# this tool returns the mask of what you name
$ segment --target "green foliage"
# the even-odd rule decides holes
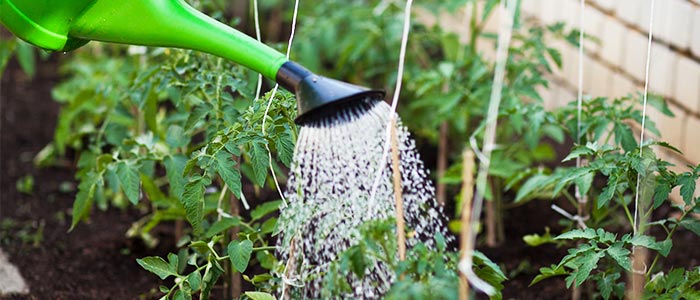
[[[251,220],[226,214],[231,210],[231,197],[242,199],[243,185],[257,185],[256,190],[267,187],[270,164],[276,172],[281,172],[280,165],[290,165],[296,136],[294,96],[280,90],[272,100],[268,94],[255,100],[253,93],[257,74],[222,59],[192,51],[91,44],[76,51],[60,68],[65,80],[54,89],[53,96],[62,105],[53,142],[45,147],[35,161],[44,166],[56,164],[59,156],[74,152],[78,157],[76,178],[79,182],[72,215],[71,230],[89,216],[93,207],[100,208],[134,206],[147,214],[135,221],[126,236],[142,238],[148,246],[155,246],[158,241],[150,232],[160,223],[184,220],[192,226],[178,242],[182,249],[167,258],[149,257],[138,260],[139,265],[162,278],[175,277],[175,285],[161,288],[165,298],[189,299],[196,294],[205,300],[227,270],[244,271],[251,265],[259,265],[266,269],[275,267],[273,248],[268,245],[277,218],[269,216],[278,210],[280,201],[274,201],[253,211]],[[256,286],[270,290],[273,283],[270,278],[254,277]],[[238,238],[230,235],[234,226],[239,231]],[[268,114],[264,116],[268,102],[272,102]],[[262,119],[267,118],[263,135]]]
[[[435,249],[428,248],[424,243],[418,242],[406,252],[406,260],[400,261],[397,253],[395,229],[395,219],[372,221],[362,224],[361,237],[358,244],[352,246],[342,253],[339,257],[331,266],[324,276],[323,298],[339,297],[351,292],[348,282],[348,278],[363,278],[367,268],[375,268],[380,265],[390,268],[395,274],[396,280],[384,299],[457,299],[459,272],[457,268],[460,255],[456,252],[448,251],[444,237],[439,235],[435,237]],[[501,291],[503,287],[503,283],[507,278],[498,266],[480,252],[476,251],[473,256],[474,270],[477,275],[495,288],[499,292],[490,299],[501,299]]]
[[[0,245],[4,246],[14,244],[20,244],[24,246],[30,246],[36,248],[41,246],[44,236],[45,221],[42,219],[37,220],[19,221],[9,218],[3,218],[0,222]]]
[[[556,237],[554,241],[578,241],[577,246],[572,246],[559,264],[540,269],[540,274],[532,280],[532,284],[553,276],[568,275],[565,280],[568,287],[592,280],[596,282],[599,292],[604,299],[623,296],[625,283],[619,280],[624,272],[630,272],[632,265],[630,255],[632,247],[643,247],[657,251],[657,256],[667,257],[672,249],[671,236],[679,226],[697,233],[697,221],[685,216],[696,208],[697,202],[693,197],[696,179],[700,178],[697,167],[690,166],[690,171],[678,174],[668,169],[671,164],[656,157],[655,148],[664,148],[674,151],[679,151],[667,143],[655,141],[644,141],[640,147],[632,132],[632,124],[640,125],[642,121],[642,112],[638,105],[643,98],[639,95],[610,100],[603,98],[588,99],[583,102],[580,133],[577,128],[578,124],[576,103],[572,102],[565,108],[556,112],[556,120],[570,136],[572,140],[580,139],[581,143],[574,146],[562,162],[567,162],[579,159],[585,162],[581,168],[561,166],[554,169],[542,168],[509,184],[521,184],[516,197],[517,202],[540,198],[564,197],[577,206],[572,189],[589,199],[593,199],[593,210],[590,219],[583,219],[584,223],[593,228],[569,230]],[[682,213],[682,218],[657,221],[640,225],[637,232],[644,232],[652,225],[662,226],[668,234],[663,241],[657,242],[652,236],[624,234],[618,241],[615,233],[602,229],[606,227],[615,229],[626,228],[613,216],[624,215],[630,227],[636,224],[630,208],[634,206],[634,197],[638,199],[640,214],[646,218],[667,200],[671,190],[679,186],[686,207],[678,207]],[[668,116],[673,116],[661,97],[650,95],[649,104]],[[652,121],[646,120],[646,128],[655,135],[659,134]],[[541,244],[540,239],[531,238],[534,246]],[[569,228],[575,226],[574,220],[566,220]],[[596,181],[607,183],[602,186],[592,184]],[[648,272],[652,272],[653,264]]]
[[[565,280],[568,288],[574,283],[578,286],[590,278],[594,270],[601,269],[602,273],[597,276],[612,276],[606,273],[618,274],[623,271],[631,271],[632,264],[630,256],[633,245],[655,250],[664,256],[668,255],[671,247],[671,241],[656,242],[653,237],[644,235],[632,236],[628,233],[618,240],[616,234],[599,229],[588,228],[584,230],[576,229],[564,233],[556,237],[555,240],[585,240],[578,247],[569,249],[568,253],[559,264],[539,269],[541,274],[532,281],[531,285],[550,277],[562,275],[568,275]],[[602,258],[607,258],[606,267],[599,267]]]
[[[645,287],[646,291],[643,299],[661,299],[665,300],[678,299],[698,299],[700,296],[700,289],[697,287],[700,282],[700,267],[695,267],[687,270],[680,268],[671,269],[667,274],[661,273],[655,274]]]
[[[179,251],[164,258],[150,256],[136,261],[145,269],[172,284],[160,287],[164,299],[206,299],[226,272],[237,271],[261,292],[245,292],[247,299],[275,299],[270,293],[281,280],[270,275],[280,270],[269,246],[281,200],[262,203],[249,212],[250,218],[226,214],[231,210],[230,196],[243,199],[244,186],[254,185],[254,191],[271,187],[267,175],[291,164],[297,132],[293,122],[296,113],[293,95],[283,91],[254,100],[253,90],[257,75],[222,59],[192,51],[91,44],[73,53],[60,67],[64,80],[52,92],[61,109],[53,141],[35,157],[36,165],[52,166],[60,156],[73,153],[78,157],[76,178],[79,182],[72,212],[71,230],[95,208],[134,206],[147,214],[133,224],[126,235],[143,239],[147,245],[156,246],[151,230],[162,222],[187,221],[191,227],[178,242]],[[632,129],[642,122],[638,95],[613,99],[597,98],[584,100],[580,132],[575,104],[551,112],[544,109],[539,91],[549,86],[545,76],[563,64],[560,52],[549,45],[552,40],[563,40],[576,45],[578,33],[561,24],[545,25],[517,22],[513,35],[499,116],[498,148],[493,151],[488,199],[499,197],[506,191],[514,190],[516,205],[538,198],[563,198],[574,202],[573,190],[578,190],[595,204],[586,230],[568,230],[554,238],[550,233],[523,237],[530,246],[553,244],[571,247],[559,264],[543,268],[531,284],[565,274],[568,287],[594,281],[602,298],[624,297],[623,272],[631,270],[630,251],[633,246],[650,248],[665,257],[671,250],[671,236],[679,227],[700,234],[700,222],[686,215],[699,211],[695,183],[700,177],[700,164],[681,174],[668,170],[670,164],[656,157],[652,148],[663,147],[679,151],[666,143],[645,141],[640,151]],[[495,46],[495,34],[484,30],[498,0],[485,0],[482,13],[471,12],[470,30],[464,37],[413,18],[400,109],[410,128],[425,142],[438,144],[440,126],[447,125],[450,157],[455,159],[471,138],[478,141],[483,134],[488,96],[491,92],[494,62],[482,49]],[[291,55],[310,69],[331,77],[388,90],[396,81],[395,67],[402,28],[403,4],[393,1],[302,1],[304,14]],[[393,220],[365,223],[359,242],[342,253],[323,276],[326,299],[349,293],[348,278],[364,276],[366,270],[382,264],[394,272],[397,278],[386,299],[456,299],[459,254],[446,249],[444,237],[435,237],[436,250],[418,242],[409,250],[406,261],[397,260]],[[639,182],[644,215],[664,204],[673,188],[678,187],[685,204],[681,217],[655,221],[643,226],[661,226],[669,234],[660,242],[649,236],[624,234],[618,240],[616,232],[633,223],[629,208]],[[649,298],[675,299],[697,295],[698,270],[676,270],[655,277],[646,285]],[[0,45],[0,72],[14,54],[27,74],[33,74],[36,64],[34,49],[15,39]],[[500,292],[491,298],[500,299],[506,275],[482,253],[474,253],[474,272]],[[554,148],[543,139],[561,143],[567,138],[578,142],[561,163],[581,159],[587,162],[583,168],[563,166],[552,169],[533,165],[555,158]],[[455,12],[469,0],[419,2],[415,11],[437,18]],[[224,0],[197,2],[217,18],[225,21]],[[450,184],[461,184],[461,163],[455,161],[440,181]],[[649,104],[668,116],[673,115],[660,96],[649,96]],[[18,190],[31,191],[29,178],[17,182]],[[256,264],[271,273],[250,274]],[[646,129],[658,136],[654,123],[646,120]],[[563,220],[568,229],[576,224],[571,220]],[[264,9],[279,4],[263,1]]]
[[[241,242],[237,241],[232,241],[228,246],[228,254],[231,262],[235,270],[239,272],[244,272],[248,265],[253,249],[253,243],[249,240],[245,240]]]
[[[39,49],[18,38],[6,38],[0,37],[0,79],[4,73],[6,67],[9,60],[14,56],[17,60],[21,69],[29,78],[33,78],[35,76],[37,68],[37,56],[43,60],[48,59],[49,53]]]
[[[15,186],[16,188],[20,193],[29,194],[31,195],[33,193],[34,185],[34,177],[31,175],[25,175],[17,180]]]

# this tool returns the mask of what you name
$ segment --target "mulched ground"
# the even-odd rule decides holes
[[[53,55],[50,61],[42,63],[35,78],[31,80],[24,76],[13,59],[3,75],[0,90],[1,125],[0,136],[0,224],[8,223],[0,229],[0,245],[21,270],[31,289],[31,295],[7,297],[1,299],[148,299],[157,297],[158,278],[140,268],[136,262],[137,258],[152,255],[162,255],[174,250],[172,227],[162,226],[155,230],[161,242],[156,249],[147,249],[140,241],[127,239],[125,233],[131,223],[143,214],[134,210],[111,209],[105,212],[94,210],[89,224],[80,224],[73,232],[67,233],[74,194],[70,192],[62,192],[61,185],[74,184],[72,167],[35,169],[30,161],[52,138],[59,105],[52,100],[50,92],[53,85],[60,79],[56,73],[59,55]],[[504,299],[567,299],[571,293],[565,289],[563,279],[549,280],[528,289],[529,284],[539,268],[558,262],[566,252],[551,245],[534,248],[526,246],[521,238],[525,234],[542,233],[547,225],[555,235],[559,231],[557,221],[560,217],[550,209],[548,201],[534,201],[521,207],[506,211],[507,229],[507,241],[497,248],[481,248],[491,259],[505,267],[509,276],[504,293]],[[688,267],[699,265],[700,251],[697,237],[686,231],[679,231],[674,241],[674,251],[664,267],[679,266]],[[35,186],[31,195],[19,193],[15,187],[16,180],[27,175],[34,176]],[[42,236],[35,244],[31,238]]]

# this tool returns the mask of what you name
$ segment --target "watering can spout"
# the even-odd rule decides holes
[[[298,124],[310,118],[317,108],[368,96],[382,97],[384,93],[318,76],[290,61],[281,53],[232,28],[217,21],[196,10],[182,0],[48,0],[44,1],[28,0],[0,0],[0,20],[4,26],[21,38],[42,48],[55,51],[68,51],[79,47],[92,40],[106,42],[149,46],[183,48],[205,52],[225,58],[238,63],[280,83],[283,87],[296,94],[298,103]]]

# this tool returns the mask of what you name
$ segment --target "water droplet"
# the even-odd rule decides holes
[[[383,101],[366,99],[362,104],[341,109],[335,115],[301,127],[288,180],[286,195],[289,205],[281,211],[278,227],[283,229],[276,244],[281,246],[278,257],[283,264],[289,259],[295,262],[292,278],[298,283],[305,283],[297,292],[308,298],[321,298],[322,278],[311,276],[324,273],[332,262],[342,252],[356,243],[359,236],[359,226],[370,220],[383,219],[393,216],[395,207],[390,158],[381,162],[386,126],[391,115],[390,107]],[[408,131],[399,121],[397,130],[401,162],[403,194],[406,224],[409,230],[415,230],[413,237],[407,240],[408,247],[415,245],[417,241],[422,241],[429,247],[434,247],[433,237],[438,232],[452,240],[444,223],[446,219],[434,197],[434,190]],[[350,278],[349,283],[353,291],[346,297],[359,298],[374,298],[387,292],[395,278],[392,270],[386,265],[378,264],[369,268],[364,279]],[[375,209],[370,209],[369,196],[379,167],[384,169],[375,196]],[[289,258],[292,239],[295,246],[293,257]]]

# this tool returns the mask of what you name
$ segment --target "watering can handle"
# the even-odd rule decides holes
[[[26,41],[44,49],[56,51],[69,51],[79,47],[92,40],[107,42],[149,46],[183,48],[206,52],[231,60],[260,73],[269,79],[276,80],[278,71],[288,60],[284,55],[246,35],[209,17],[193,8],[182,0],[52,0],[45,1],[26,0],[0,0],[0,22],[16,35]]]

